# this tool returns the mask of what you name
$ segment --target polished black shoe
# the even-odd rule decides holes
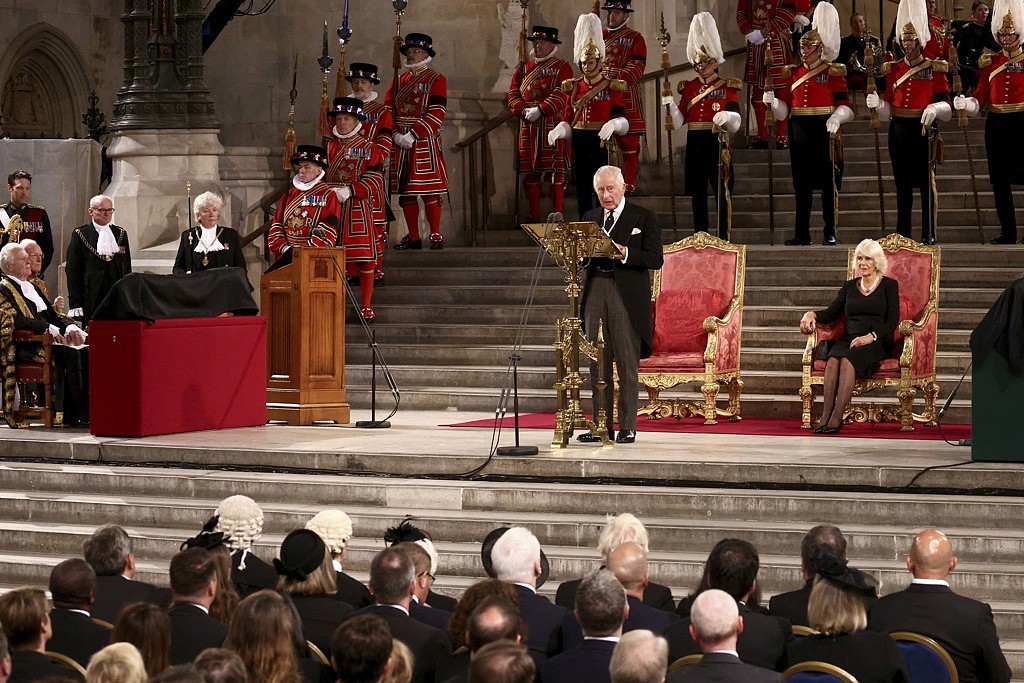
[[[758,139],[753,142],[749,145],[749,149],[767,150],[769,146],[767,141]]]
[[[998,235],[990,240],[990,244],[996,245],[1003,244],[1016,244],[1016,239],[1003,234]]]
[[[422,250],[422,240],[412,240],[407,234],[400,242],[392,247],[396,250]]]
[[[809,238],[807,239],[793,238],[785,240],[784,245],[789,246],[808,246],[812,243]]]
[[[840,432],[842,425],[833,427],[831,426],[826,426],[818,433],[823,434],[836,434]]]
[[[837,241],[835,236],[825,236],[822,241],[821,244],[825,246],[833,246],[837,245]]]
[[[812,432],[816,434],[821,434],[827,428],[827,424],[822,424],[817,426],[813,428]]]
[[[599,436],[589,432],[585,432],[580,434],[576,436],[577,441],[585,443],[599,443],[603,441]]]
[[[926,237],[922,237],[921,242],[922,244],[930,246],[938,244],[934,235]]]
[[[783,150],[789,149],[789,145],[788,141],[780,141],[782,142],[777,142],[776,149]]]
[[[430,242],[429,250],[442,250],[444,247],[443,238],[439,236],[436,240],[432,234]]]
[[[620,430],[618,434],[615,439],[615,443],[627,444],[635,442],[636,434],[635,430]]]

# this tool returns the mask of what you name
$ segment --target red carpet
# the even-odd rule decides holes
[[[720,421],[717,425],[705,426],[702,419],[694,418],[681,419],[671,418],[656,420],[639,419],[638,432],[697,433],[797,437],[801,436],[828,437],[815,435],[809,430],[801,428],[799,419],[761,418],[746,418],[738,422]],[[838,436],[852,438],[878,438],[932,440],[942,440],[942,433],[947,439],[954,441],[971,436],[971,424],[943,424],[941,435],[938,428],[916,424],[914,432],[901,432],[899,423],[870,424],[864,423],[855,423],[844,426]],[[555,426],[554,414],[532,413],[520,416],[520,428],[553,430]],[[442,426],[457,427],[492,428],[495,424],[494,418],[453,424]],[[513,417],[506,417],[501,422],[502,429],[514,429]]]

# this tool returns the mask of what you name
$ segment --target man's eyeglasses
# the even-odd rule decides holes
[[[436,577],[428,571],[419,574],[417,577],[418,578],[425,576],[429,577],[431,581],[432,582],[436,581]]]
[[[91,211],[101,214],[108,215],[113,214],[115,210],[114,208],[104,209],[94,208],[90,208],[90,212]]]

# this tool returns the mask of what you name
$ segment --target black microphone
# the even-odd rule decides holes
[[[546,222],[551,223],[559,223],[563,221],[563,214],[560,212],[553,212],[548,214]]]

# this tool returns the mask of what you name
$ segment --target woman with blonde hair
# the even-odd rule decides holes
[[[169,655],[171,626],[167,611],[151,603],[131,603],[122,609],[113,627],[110,639],[111,643],[125,642],[134,645],[142,657],[148,677],[156,677],[169,667]]]
[[[414,660],[413,656],[409,648],[403,643],[396,639],[392,639],[392,651],[388,661],[387,671],[379,683],[410,683],[412,679]]]
[[[199,272],[210,268],[227,267],[237,267],[245,270],[246,266],[238,232],[234,229],[220,225],[220,213],[224,203],[220,196],[212,192],[204,192],[196,197],[193,203],[194,217],[198,224],[182,233],[172,272],[176,274]]]
[[[805,312],[800,321],[800,329],[805,334],[813,333],[817,324],[831,324],[846,316],[845,335],[835,342],[820,359],[826,361],[823,385],[823,413],[813,432],[821,434],[837,434],[842,427],[845,411],[851,400],[856,378],[869,378],[877,372],[882,361],[893,354],[895,333],[899,322],[899,288],[897,280],[885,276],[888,268],[887,259],[881,246],[876,240],[864,239],[855,249],[855,277],[844,284],[834,300],[825,310]]]
[[[118,642],[107,646],[92,656],[85,677],[86,683],[147,683],[149,678],[141,654],[135,646],[126,642]]]
[[[273,591],[262,590],[240,601],[223,647],[238,654],[244,663],[250,680],[265,683],[302,683],[293,635],[293,618],[285,598]]]

